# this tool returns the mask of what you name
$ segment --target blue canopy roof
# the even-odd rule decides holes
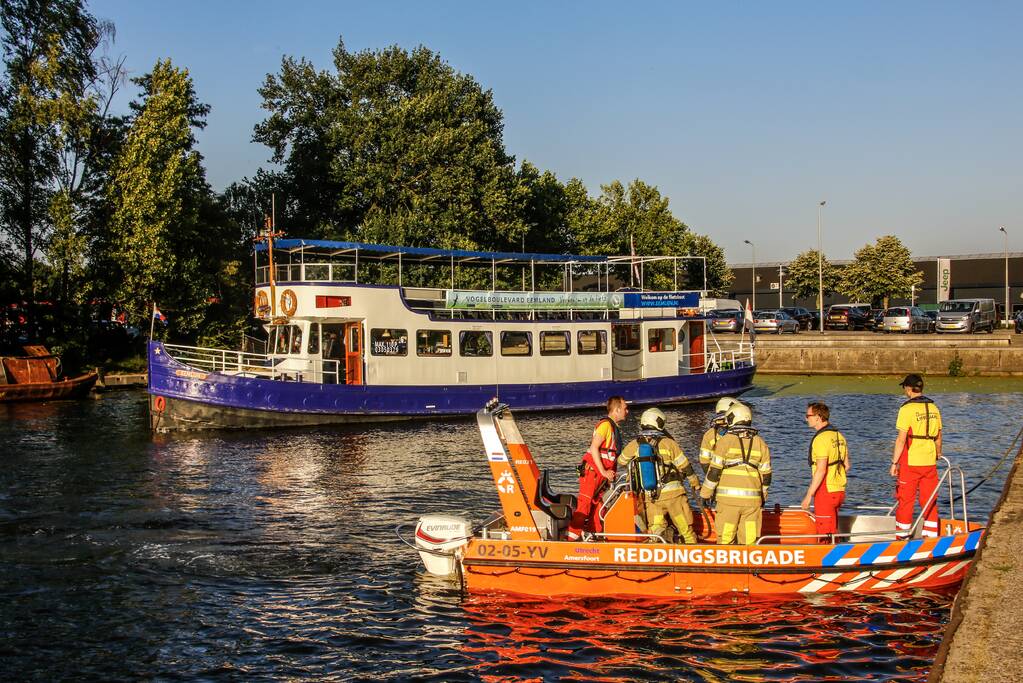
[[[421,260],[442,259],[455,259],[461,261],[479,260],[484,261],[509,261],[578,262],[605,263],[611,260],[605,256],[598,256],[505,252],[491,252],[382,245],[352,242],[321,240],[287,239],[278,239],[274,241],[275,249],[292,252],[307,248],[319,251],[332,251],[338,253],[362,251],[379,253],[379,259],[400,254],[411,256]],[[267,242],[258,242],[255,247],[256,252],[267,250]]]

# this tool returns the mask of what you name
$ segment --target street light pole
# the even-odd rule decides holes
[[[783,286],[784,266],[780,265],[779,266],[779,308],[782,308],[784,306],[783,301]]]
[[[818,246],[819,295],[818,293],[819,313],[819,334],[824,335],[823,286],[822,263],[821,217],[822,208],[827,202],[823,200],[819,202],[817,216]]]
[[[1003,251],[1005,267],[1005,304],[1004,323],[1007,328],[1011,319],[1009,292],[1008,267],[1007,244],[1007,232],[1004,226],[1003,226],[998,229],[1003,233],[1004,239],[1004,244]]]
[[[750,240],[744,240],[745,243],[751,246],[752,250],[752,306],[755,311],[756,309],[756,294],[755,290],[756,284],[756,259],[755,246]]]

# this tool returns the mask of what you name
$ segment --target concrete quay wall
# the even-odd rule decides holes
[[[929,683],[1017,683],[1023,680],[1023,629],[1020,625],[1020,616],[1023,612],[1023,567],[1020,562],[1023,552],[1023,447],[1021,444],[999,501],[996,505],[974,561],[955,600],[948,625],[928,679]]]
[[[762,335],[757,339],[756,352],[758,372],[768,374],[818,374],[895,375],[909,371],[932,375],[949,375],[954,362],[958,362],[960,374],[970,376],[1023,376],[1023,345],[1013,344],[1014,338],[1006,334],[951,337],[945,336],[897,336],[864,334],[839,336],[828,335],[817,337],[808,332],[794,337],[779,338]]]

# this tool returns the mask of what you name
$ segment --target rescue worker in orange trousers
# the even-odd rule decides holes
[[[935,493],[938,482],[936,461],[942,454],[942,424],[940,412],[932,400],[923,395],[923,378],[916,374],[908,374],[900,384],[907,400],[899,409],[896,426],[899,432],[892,452],[891,475],[897,478],[896,495],[897,500],[896,519],[896,538],[908,538],[913,524],[914,498],[918,499],[921,507],[927,505],[924,515],[922,533],[923,537],[937,537],[939,521]]]
[[[705,503],[716,494],[715,530],[720,544],[733,544],[737,539],[739,544],[753,544],[760,535],[762,522],[762,507],[766,501],[772,474],[769,448],[752,424],[751,408],[737,401],[726,412],[727,433],[717,441],[700,494]]]
[[[848,446],[845,438],[830,422],[830,408],[822,402],[813,402],[808,404],[805,417],[809,427],[815,430],[808,449],[808,463],[811,469],[811,482],[801,504],[802,509],[809,511],[812,499],[816,526],[816,534],[821,535],[817,542],[824,543],[833,542],[829,535],[836,534],[839,508],[844,500],[849,466]]]
[[[624,398],[620,396],[611,396],[607,402],[607,416],[598,422],[593,432],[590,446],[579,467],[579,488],[578,501],[566,534],[567,541],[579,540],[584,531],[602,532],[602,526],[599,516],[600,501],[599,496],[607,485],[614,480],[616,469],[616,461],[622,447],[622,441],[619,426],[629,412]]]
[[[642,480],[644,471],[652,473],[656,482],[649,488],[640,482],[633,481],[633,490],[639,490],[644,499],[646,533],[662,536],[668,542],[674,540],[667,537],[669,519],[685,543],[694,544],[698,541],[692,527],[693,516],[683,481],[687,480],[696,496],[700,483],[693,468],[679,445],[666,430],[666,416],[659,408],[651,408],[643,412],[640,421],[641,431],[639,437],[626,445],[618,459],[618,466],[626,467],[641,456],[641,442],[651,446],[653,461],[646,470],[636,467],[630,470],[630,478]]]
[[[715,413],[710,427],[703,435],[700,446],[699,457],[699,463],[704,473],[707,471],[718,439],[726,433],[727,427],[725,420],[726,411],[738,400],[731,397],[723,397],[716,402]]]

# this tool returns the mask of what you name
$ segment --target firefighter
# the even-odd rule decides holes
[[[942,423],[939,410],[932,400],[923,395],[923,378],[917,374],[908,374],[900,384],[908,400],[900,407],[896,424],[898,435],[893,449],[890,474],[897,479],[896,494],[897,501],[896,520],[896,536],[900,539],[908,538],[913,524],[914,498],[917,498],[921,507],[927,505],[921,534],[925,537],[938,537],[938,515],[935,494],[938,482],[936,459],[942,456]]]
[[[818,541],[822,543],[832,543],[830,535],[837,533],[838,510],[844,500],[849,464],[848,446],[845,437],[830,423],[830,408],[822,402],[813,402],[808,404],[805,416],[809,427],[815,430],[808,449],[808,462],[811,469],[811,482],[801,504],[802,509],[808,511],[812,500],[817,534],[821,536]]]
[[[765,503],[771,481],[770,453],[767,444],[752,425],[752,415],[750,407],[736,401],[726,412],[727,433],[717,441],[700,494],[706,504],[715,495],[717,500],[715,526],[719,544],[739,543],[744,545],[754,543],[761,533],[762,507]]]
[[[626,445],[618,459],[618,466],[626,466],[635,461],[636,463],[630,471],[634,489],[644,497],[645,515],[647,533],[661,536],[667,541],[672,541],[667,535],[669,519],[685,543],[694,544],[697,540],[692,527],[693,515],[682,479],[688,481],[693,493],[698,495],[699,481],[693,468],[679,445],[666,430],[666,417],[659,408],[649,408],[640,417],[640,435]]]
[[[699,455],[699,462],[702,470],[706,473],[718,439],[726,433],[728,427],[725,423],[725,412],[738,400],[731,397],[722,397],[716,404],[711,426],[704,434],[701,441]]]
[[[578,501],[565,537],[571,541],[579,540],[583,531],[603,531],[598,512],[600,505],[599,497],[606,486],[614,480],[617,457],[623,447],[619,426],[629,412],[624,398],[620,396],[611,396],[607,402],[607,416],[598,422],[593,432],[590,446],[579,466],[579,488]]]

